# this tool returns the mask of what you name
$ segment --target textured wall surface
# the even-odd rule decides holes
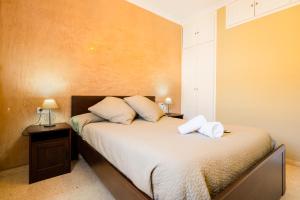
[[[34,123],[37,119],[35,108],[40,105],[45,97],[56,98],[60,108],[56,113],[56,121],[65,121],[69,119],[70,111],[70,95],[156,95],[159,101],[169,95],[174,99],[173,111],[179,111],[180,106],[181,58],[181,27],[173,23],[135,6],[123,0],[46,0],[42,1],[34,0],[2,0],[0,14],[0,74],[1,78],[0,95],[0,170],[24,164],[28,162],[28,138],[21,136],[22,130],[28,125]]]
[[[300,161],[300,66],[300,28],[299,24],[300,20],[300,6],[296,6],[288,9],[241,25],[230,29],[225,29],[225,9],[218,10],[217,79],[217,119],[227,123],[241,124],[264,128],[270,132],[272,136],[279,143],[283,143],[287,145],[287,155],[289,159]]]

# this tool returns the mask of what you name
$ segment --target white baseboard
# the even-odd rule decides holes
[[[300,167],[300,161],[290,160],[292,159],[286,159],[287,164],[293,165],[299,167]]]

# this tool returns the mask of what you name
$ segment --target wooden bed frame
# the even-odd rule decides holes
[[[286,183],[285,166],[285,145],[280,145],[266,156],[254,166],[245,172],[236,180],[232,183],[223,191],[213,198],[213,200],[279,200],[285,193]],[[72,159],[78,159],[78,154],[81,154],[82,156],[99,177],[102,182],[117,200],[141,200],[152,199],[140,190],[124,175],[91,146],[81,138],[78,134],[73,131],[72,134]],[[82,114],[88,112],[88,108],[105,98],[105,96],[72,96],[71,103],[71,116]],[[147,96],[150,100],[155,101],[155,96]],[[124,98],[124,96],[116,96],[120,98]]]

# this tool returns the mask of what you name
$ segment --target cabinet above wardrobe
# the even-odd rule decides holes
[[[258,18],[278,11],[296,5],[300,3],[300,0],[236,0],[226,6],[226,24],[227,28],[230,28],[241,24]]]
[[[196,45],[200,45],[205,43],[214,41],[215,37],[215,16],[211,15],[212,14],[208,14],[194,20],[190,23],[184,24],[183,29],[183,47],[184,49],[189,48]]]

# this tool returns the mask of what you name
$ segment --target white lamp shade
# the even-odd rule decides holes
[[[58,107],[58,106],[55,100],[53,99],[45,99],[42,106],[43,109],[57,109]]]
[[[169,105],[172,104],[172,99],[169,97],[168,96],[165,100],[165,104]]]

